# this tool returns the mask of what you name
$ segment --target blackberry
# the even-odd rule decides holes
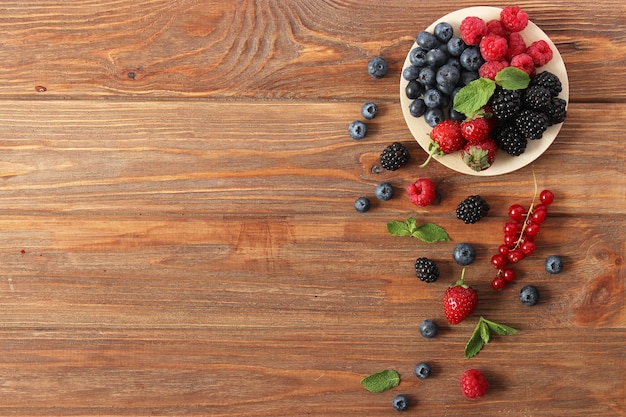
[[[522,135],[529,139],[540,139],[548,126],[548,118],[544,113],[527,109],[523,109],[515,120],[515,124]]]
[[[456,213],[457,218],[468,224],[474,224],[487,214],[490,209],[490,207],[488,203],[478,195],[473,195],[464,200],[457,206]]]
[[[429,283],[435,282],[439,277],[440,273],[436,264],[433,260],[425,257],[419,257],[415,262],[415,272],[417,277],[422,281]]]
[[[566,110],[567,102],[563,99],[557,97],[553,97],[550,104],[544,112],[548,119],[548,124],[551,125],[561,123],[565,120],[567,112]]]
[[[499,122],[503,122],[515,118],[521,109],[521,99],[519,91],[513,90],[508,90],[498,87],[494,93],[492,100],[492,112]]]
[[[403,165],[410,159],[410,155],[408,151],[402,144],[398,142],[394,142],[383,150],[380,156],[380,161],[383,168],[387,170],[394,171],[398,169]]]
[[[527,139],[514,124],[501,126],[494,130],[493,136],[499,148],[512,156],[518,156],[524,153],[527,143]]]
[[[523,95],[523,105],[527,108],[535,110],[541,111],[549,106],[551,102],[552,96],[550,92],[547,88],[540,85],[534,85],[528,87],[525,91]]]
[[[530,82],[530,86],[538,85],[547,88],[550,92],[552,97],[557,97],[562,90],[562,86],[561,82],[558,77],[554,74],[548,71],[544,71],[536,75]]]

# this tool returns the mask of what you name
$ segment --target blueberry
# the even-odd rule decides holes
[[[449,55],[453,56],[454,57],[460,57],[462,53],[466,48],[467,46],[465,42],[459,37],[452,37],[447,43],[447,48]]]
[[[545,259],[545,269],[548,273],[552,274],[556,274],[561,272],[563,268],[563,262],[561,258],[557,256],[553,255],[550,256]]]
[[[442,42],[448,42],[452,37],[454,33],[454,29],[449,23],[445,22],[440,22],[435,26],[434,30],[434,34],[437,39]]]
[[[428,65],[434,68],[437,68],[442,65],[447,61],[448,57],[445,51],[441,49],[436,48],[428,51],[426,55],[427,66]]]
[[[461,66],[465,69],[469,71],[477,71],[484,62],[480,52],[479,48],[475,46],[470,46],[465,49],[462,53],[460,57]]]
[[[416,43],[424,49],[429,50],[436,48],[438,46],[439,42],[435,35],[427,31],[421,31],[416,37]]]
[[[420,325],[420,333],[423,337],[428,338],[432,338],[437,335],[438,330],[438,326],[435,321],[434,321],[430,319],[425,319],[427,320],[422,321]]]
[[[523,304],[528,306],[532,306],[536,305],[539,301],[539,293],[538,289],[534,286],[530,285],[525,285],[527,286],[522,287],[519,294],[520,300]]]
[[[385,76],[388,72],[388,64],[383,58],[379,57],[374,57],[369,61],[368,66],[368,73],[374,78],[381,78]]]
[[[410,65],[405,68],[404,69],[402,73],[403,78],[408,81],[416,80],[418,78],[420,71],[423,68],[414,65]]]
[[[416,47],[418,48],[413,48],[409,53],[409,59],[412,65],[414,65],[420,67],[426,66],[426,54],[429,51],[421,47]]]
[[[371,204],[370,200],[366,197],[358,197],[354,203],[355,210],[361,213],[367,212],[370,208]]]
[[[428,363],[424,362],[423,362],[416,364],[414,371],[415,375],[420,379],[425,379],[429,377],[431,373],[431,367]]]
[[[434,86],[436,83],[436,73],[432,68],[428,67],[425,67],[420,70],[417,80],[419,82],[426,88]]]
[[[378,107],[375,103],[371,102],[370,102],[363,104],[361,111],[362,114],[365,119],[370,120],[374,118],[378,113]]]
[[[453,66],[459,70],[459,73],[462,69],[459,59],[456,57],[450,57],[446,62],[445,66],[446,65],[450,65]]]
[[[445,95],[441,91],[436,88],[432,88],[426,90],[423,97],[424,102],[427,108],[440,108],[446,105],[446,99]]]
[[[367,132],[368,129],[366,124],[359,120],[351,122],[348,128],[348,131],[350,135],[353,139],[358,140],[362,139],[366,136]]]
[[[397,411],[404,411],[409,407],[410,403],[409,399],[406,395],[402,394],[399,394],[394,397],[392,401],[393,408]]]
[[[444,95],[444,103],[448,104],[450,100],[450,97],[452,93],[456,87],[455,84],[450,84],[442,83],[444,84],[437,83],[436,88],[438,90]]]
[[[413,100],[418,98],[423,94],[425,90],[423,85],[415,80],[411,80],[413,81],[409,81],[409,82],[405,88],[406,97]]]
[[[426,106],[423,99],[419,98],[412,101],[409,107],[409,111],[412,116],[415,117],[421,117],[426,111]]]
[[[460,243],[455,246],[453,253],[453,258],[456,263],[462,266],[466,266],[474,262],[476,257],[476,253],[475,249],[471,244],[465,243]]]
[[[450,119],[463,122],[466,118],[467,117],[463,114],[457,111],[452,108],[451,110],[450,108]]]
[[[443,110],[440,108],[428,108],[424,114],[424,118],[427,123],[431,128],[435,126],[444,120],[445,120],[445,116]]]
[[[394,189],[393,187],[390,183],[386,182],[381,182],[383,183],[378,184],[375,189],[375,197],[382,201],[386,201],[392,198],[394,193]]]
[[[438,70],[436,74],[436,81],[438,85],[450,85],[452,90],[460,79],[461,71],[455,65],[443,64]]]
[[[478,71],[462,71],[460,76],[459,85],[464,86],[477,79],[480,78]]]

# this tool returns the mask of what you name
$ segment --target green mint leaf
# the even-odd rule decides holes
[[[410,234],[413,234],[417,228],[416,220],[412,217],[408,217],[406,223],[407,227]]]
[[[481,319],[488,327],[490,331],[499,335],[508,335],[517,333],[519,330],[516,329],[508,326],[496,323],[492,321],[490,321],[481,317]]]
[[[495,82],[503,88],[510,90],[519,90],[527,88],[530,82],[530,76],[525,72],[520,69],[513,67],[506,67],[498,72],[495,78]]]
[[[482,335],[482,329],[487,327],[487,331],[489,331],[487,326],[483,325],[480,320],[479,321],[465,347],[465,358],[469,359],[477,355],[486,343]]]
[[[476,114],[486,105],[496,89],[496,84],[493,80],[486,78],[480,78],[472,81],[458,91],[454,98],[453,109],[463,114],[468,118],[472,118]]]
[[[480,320],[479,319],[479,323],[478,327],[480,328],[480,335],[482,340],[486,343],[490,342],[491,330],[490,332],[490,327]]]
[[[400,380],[400,376],[397,371],[388,369],[377,373],[372,374],[366,377],[361,380],[361,385],[367,390],[371,392],[382,392],[395,387],[399,384]]]
[[[396,236],[410,236],[411,234],[408,227],[406,223],[401,221],[391,221],[387,223],[387,229],[390,234]]]
[[[441,241],[448,241],[450,240],[449,236],[446,231],[442,227],[432,223],[425,223],[417,228],[411,235],[412,236],[422,241],[427,243],[431,243]]]

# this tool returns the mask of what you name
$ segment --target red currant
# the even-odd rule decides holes
[[[518,236],[516,235],[505,235],[504,238],[504,243],[509,247],[511,247],[515,245],[518,239]]]
[[[521,251],[526,255],[530,255],[534,252],[536,248],[536,244],[532,241],[525,241],[520,247]]]
[[[531,236],[529,237],[534,237],[538,235],[540,231],[540,225],[537,223],[529,223],[526,228],[525,231],[526,235]]]
[[[491,264],[497,269],[502,269],[506,266],[507,262],[507,257],[501,254],[497,254],[491,257]]]
[[[498,251],[501,254],[506,256],[508,253],[510,249],[510,246],[506,244],[504,244],[499,246]]]
[[[498,276],[494,278],[491,284],[493,289],[496,290],[500,290],[504,288],[506,284],[506,282],[502,277]]]
[[[515,221],[519,221],[523,220],[526,210],[522,205],[518,204],[514,204],[509,207],[508,214],[510,219]]]
[[[507,256],[509,262],[514,263],[516,263],[520,261],[524,258],[524,255],[522,251],[518,249],[509,252]]]
[[[547,211],[543,209],[534,209],[532,213],[530,218],[531,218],[533,222],[538,224],[543,223],[547,215]]]
[[[554,194],[549,190],[543,190],[540,194],[539,198],[542,203],[546,205],[550,205],[554,200]]]
[[[507,268],[502,271],[502,277],[505,281],[510,282],[514,281],[516,276],[515,270],[514,270],[510,268]]]
[[[506,222],[504,228],[504,234],[507,235],[512,235],[517,237],[521,231],[521,227],[519,223],[515,222]]]

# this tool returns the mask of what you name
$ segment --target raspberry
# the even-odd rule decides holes
[[[482,142],[489,138],[491,127],[487,119],[483,117],[478,117],[471,120],[467,120],[461,123],[461,133],[463,136],[470,144],[474,144]]]
[[[508,47],[507,39],[499,35],[493,34],[488,34],[482,38],[479,45],[481,54],[483,58],[487,61],[498,61],[502,59],[505,55],[507,51]]]
[[[511,32],[519,32],[526,28],[528,21],[528,14],[519,7],[517,6],[507,6],[503,8],[500,14],[500,19],[504,27]]]
[[[528,55],[532,58],[535,67],[540,67],[544,65],[550,61],[553,56],[553,52],[548,43],[544,40],[539,40],[534,42],[527,48],[526,53]]]
[[[528,74],[532,79],[537,71],[535,67],[533,58],[529,55],[525,53],[521,53],[513,57],[510,62],[510,66],[520,69]]]
[[[529,109],[523,109],[515,120],[515,125],[522,135],[529,139],[540,139],[548,126],[548,119],[546,115],[540,112]]]
[[[544,71],[538,74],[530,81],[530,86],[537,85],[543,86],[548,89],[553,97],[557,97],[562,90],[562,85],[559,78],[554,74],[548,71]]]
[[[387,170],[394,171],[398,169],[403,165],[410,159],[410,155],[407,150],[402,144],[398,142],[394,142],[382,151],[380,158],[381,164],[383,168]]]
[[[479,76],[483,78],[488,78],[494,80],[497,73],[504,68],[508,67],[509,63],[504,60],[499,61],[489,61],[483,64],[479,69]]]
[[[508,35],[508,49],[505,58],[510,61],[514,57],[526,51],[527,47],[526,43],[521,35],[517,32],[513,32]]]
[[[435,282],[439,278],[440,274],[437,266],[435,262],[427,257],[421,257],[416,259],[415,266],[416,276],[422,281],[429,283]]]
[[[464,18],[460,26],[460,35],[464,42],[468,45],[478,45],[483,36],[487,34],[487,26],[484,20],[478,17],[474,16],[469,16]]]
[[[474,224],[487,214],[490,209],[490,207],[488,203],[478,195],[470,196],[457,205],[456,214],[457,218],[467,224]]]
[[[567,112],[566,109],[567,104],[565,100],[557,97],[553,97],[550,104],[544,112],[548,118],[548,124],[551,125],[561,123],[565,120]]]
[[[475,369],[469,369],[464,372],[461,377],[460,382],[462,391],[465,396],[470,399],[474,399],[479,398],[483,396],[487,393],[489,388],[489,384],[483,373],[479,370]]]
[[[426,178],[420,178],[413,183],[407,187],[407,191],[409,198],[412,203],[421,207],[427,206],[433,203],[436,199],[436,187],[433,182]]]
[[[489,20],[486,24],[487,28],[487,34],[495,34],[504,37],[508,36],[507,35],[507,31],[504,26],[502,22],[498,19],[491,19],[493,20]]]

